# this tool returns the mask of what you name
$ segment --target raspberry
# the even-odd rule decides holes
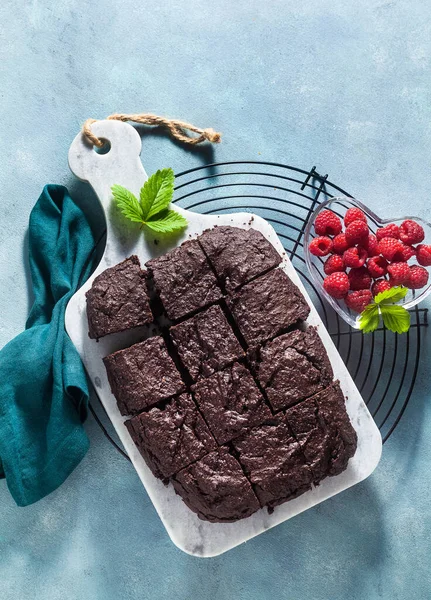
[[[400,233],[399,237],[402,242],[409,245],[422,242],[425,236],[424,232],[423,227],[416,222],[412,220],[408,219],[403,222],[400,227]]]
[[[351,290],[360,290],[369,289],[371,285],[372,281],[370,275],[365,267],[351,269],[348,275]]]
[[[315,238],[311,241],[309,245],[309,249],[312,254],[316,256],[320,256],[320,257],[328,255],[332,247],[332,240],[328,237],[324,236],[320,236]]]
[[[359,243],[364,243],[368,237],[369,233],[368,225],[364,221],[356,220],[346,227],[345,233],[346,239],[349,245],[352,246]]]
[[[373,299],[371,292],[368,290],[361,290],[357,291],[353,291],[346,296],[345,301],[346,305],[352,310],[358,313],[363,312],[367,305],[371,303]]]
[[[428,245],[420,244],[416,249],[417,260],[420,265],[425,266],[431,266],[431,245]]]
[[[373,297],[377,296],[377,294],[387,290],[391,289],[392,285],[391,284],[388,280],[384,279],[380,279],[376,281],[375,281],[371,288],[371,290]]]
[[[345,297],[349,290],[349,279],[346,273],[341,272],[333,273],[325,278],[323,284],[324,288],[329,295],[335,298],[340,299]]]
[[[386,237],[390,237],[394,238],[399,239],[400,231],[400,227],[395,224],[390,224],[386,226],[378,229],[377,228],[376,235],[378,241]]]
[[[390,280],[393,285],[398,285],[405,284],[409,280],[410,272],[410,268],[406,262],[393,262],[386,268],[390,276]]]
[[[344,219],[344,223],[346,227],[352,223],[353,221],[358,220],[365,221],[363,222],[367,223],[367,219],[366,216],[362,210],[356,207],[352,207],[347,210]]]
[[[327,259],[324,265],[324,270],[325,274],[329,275],[336,272],[341,272],[347,270],[342,257],[336,254],[334,254]]]
[[[388,260],[392,260],[396,253],[403,250],[403,246],[401,242],[397,239],[389,237],[384,237],[379,243],[379,252]]]
[[[377,238],[374,234],[370,233],[367,240],[363,243],[364,247],[367,251],[368,252],[368,256],[371,257],[379,255],[378,244]]]
[[[346,237],[344,233],[340,233],[333,238],[333,252],[337,254],[343,254],[345,250],[349,249],[349,245],[347,242]]]
[[[370,275],[375,279],[384,276],[387,272],[387,268],[388,264],[386,260],[383,256],[374,256],[368,260],[367,264],[367,268]]]
[[[411,289],[419,289],[427,285],[428,281],[429,275],[428,271],[422,266],[415,265],[410,267],[410,273],[408,281],[405,285]]]
[[[409,245],[403,244],[403,248],[401,250],[397,251],[393,257],[393,261],[396,262],[406,262],[411,258],[416,255],[416,251],[415,251],[414,247],[413,247]]]
[[[315,231],[318,235],[336,235],[340,233],[342,229],[342,224],[340,218],[331,211],[327,210],[324,210],[316,217],[314,225]]]
[[[343,255],[344,264],[348,267],[357,268],[362,267],[365,263],[367,259],[368,255],[365,249],[360,247],[353,247],[345,251]]]

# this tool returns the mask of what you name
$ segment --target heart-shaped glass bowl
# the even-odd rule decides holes
[[[359,315],[348,308],[343,300],[334,299],[324,290],[323,281],[326,276],[323,269],[326,257],[321,258],[312,255],[309,250],[309,244],[316,235],[314,231],[315,219],[321,211],[328,209],[334,212],[343,220],[346,210],[352,207],[358,207],[366,214],[371,232],[375,233],[377,229],[391,223],[400,224],[407,219],[412,219],[421,224],[425,232],[424,244],[431,244],[431,224],[420,218],[407,216],[394,219],[381,219],[360,201],[349,197],[335,197],[322,202],[311,215],[307,223],[304,234],[304,250],[306,263],[312,278],[321,294],[334,309],[351,327],[359,329],[358,321]],[[420,290],[409,290],[405,298],[399,303],[408,310],[420,302],[431,293],[431,276],[428,285]],[[409,264],[416,264],[414,257],[409,262]]]

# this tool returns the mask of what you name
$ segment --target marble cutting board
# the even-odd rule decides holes
[[[104,255],[94,274],[71,299],[66,310],[66,329],[79,352],[98,395],[173,543],[186,553],[201,557],[216,556],[352,486],[370,475],[380,460],[382,445],[380,433],[349,373],[271,225],[259,216],[248,213],[238,213],[227,215],[202,215],[174,207],[188,218],[189,225],[186,231],[166,245],[144,236],[138,227],[129,226],[113,210],[111,188],[113,184],[124,185],[139,197],[139,191],[147,176],[140,159],[141,139],[136,130],[128,124],[114,121],[100,121],[93,124],[92,129],[96,135],[109,141],[111,149],[105,154],[99,154],[78,133],[69,150],[69,164],[72,171],[79,179],[88,182],[94,189],[105,212],[107,228],[107,240]],[[135,446],[124,424],[125,417],[121,416],[109,386],[102,358],[113,351],[139,341],[147,331],[144,327],[125,333],[109,335],[97,342],[89,338],[86,311],[85,292],[91,287],[93,279],[106,268],[116,264],[132,254],[138,255],[142,265],[149,259],[165,252],[190,237],[195,237],[215,224],[258,229],[283,256],[282,268],[303,293],[311,308],[308,322],[317,327],[347,401],[347,410],[358,437],[358,447],[345,472],[335,477],[327,478],[317,487],[299,497],[280,506],[270,515],[263,509],[246,519],[233,523],[214,524],[200,520],[175,493],[172,485],[166,486],[154,477]],[[145,522],[140,525],[145,531]]]

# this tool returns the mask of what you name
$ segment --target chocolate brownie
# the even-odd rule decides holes
[[[152,472],[166,483],[170,480],[184,501],[201,519],[217,522],[230,522],[247,517],[265,505],[270,512],[276,506],[305,492],[328,476],[341,474],[356,451],[357,437],[348,416],[342,391],[333,378],[331,364],[315,327],[297,327],[307,317],[310,309],[300,291],[278,265],[282,259],[268,241],[257,231],[226,227],[216,227],[194,240],[190,240],[165,255],[147,262],[148,274],[140,270],[138,258],[132,257],[100,275],[87,295],[90,334],[94,337],[152,320],[148,302],[149,292],[155,322],[165,329],[164,337],[154,337],[107,356],[104,360],[111,388],[122,414],[130,415],[126,427]]]
[[[126,330],[152,322],[153,318],[149,303],[146,287],[145,272],[141,269],[138,257],[133,255],[122,262],[105,270],[94,279],[92,286],[86,293],[88,326],[89,325],[89,338],[97,339],[109,334]]]
[[[296,330],[275,338],[259,349],[254,364],[258,380],[265,391],[272,408],[277,411],[290,406],[316,393],[330,384],[333,378],[332,368],[325,349],[315,327],[309,327],[306,331]]]
[[[187,369],[194,382],[199,376],[208,376],[244,355],[242,348],[232,330],[220,306],[216,305],[171,328],[170,332],[175,346],[183,364]]]
[[[246,283],[255,277],[277,266],[282,261],[281,257],[269,241],[258,231],[254,229],[247,230],[235,227],[216,226],[212,229],[205,231],[198,240],[223,286],[229,290],[233,290]]]
[[[299,290],[281,269],[275,269],[245,285],[228,300],[229,307],[244,338],[250,347],[277,335],[287,329],[296,322],[307,318],[310,308]]]
[[[294,435],[301,447],[307,462],[313,473],[313,478],[315,485],[329,474],[333,450],[336,450],[336,445],[330,431],[318,410],[317,404],[312,397],[292,407],[286,411],[286,416],[288,424]]]
[[[223,444],[231,440],[242,432],[244,427],[250,427],[260,424],[272,415],[250,373],[243,365],[236,363],[200,381],[192,389],[199,407],[214,436],[219,444]]]
[[[112,392],[116,398],[121,414],[125,415],[138,413],[161,400],[182,392],[184,387],[181,377],[168,353],[165,343],[161,337],[157,336],[136,344],[128,348],[116,352],[103,358]]]
[[[338,383],[334,383],[323,391],[286,411],[287,422],[300,445],[314,476],[314,482],[317,483],[329,475],[336,475],[344,471],[347,466],[348,460],[355,454],[357,443],[357,436],[351,424],[346,410],[344,398]]]
[[[166,254],[145,263],[154,281],[155,289],[159,295],[167,315],[171,320],[177,320],[209,305],[220,299],[222,294],[217,284],[216,278],[204,253],[196,240],[189,240]]]
[[[266,423],[252,429],[240,438],[235,439],[232,443],[238,454],[238,458],[251,482],[262,506],[266,505],[271,508],[295,497],[310,489],[313,479],[313,475],[298,444],[291,434],[283,416],[278,415]]]
[[[191,510],[198,514],[201,519],[213,522],[232,522],[249,516],[258,510],[260,506],[251,486],[236,459],[229,453],[227,449],[222,447],[187,467],[175,475],[173,479],[173,484],[176,491]]]
[[[162,479],[166,479],[193,462],[201,458],[206,454],[216,449],[216,444],[206,424],[189,395],[183,394],[168,402],[163,408],[155,408],[134,417],[125,423],[134,441],[154,475]]]
[[[346,408],[344,395],[337,381],[335,383],[312,397],[317,406],[319,415],[325,423],[329,435],[332,439],[332,448],[329,475],[337,475],[346,469],[349,459],[355,454],[357,446],[357,435],[350,421]]]

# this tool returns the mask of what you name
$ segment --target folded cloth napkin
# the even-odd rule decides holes
[[[26,324],[26,330],[6,345],[0,352],[0,476],[5,476],[10,492],[18,505],[23,506],[33,503],[53,491],[64,481],[85,455],[90,443],[82,426],[87,414],[89,393],[86,375],[79,356],[64,328],[65,309],[70,298],[88,277],[94,268],[95,239],[85,215],[73,201],[64,186],[48,185],[44,189],[30,216],[29,231],[29,259],[35,300]]]

